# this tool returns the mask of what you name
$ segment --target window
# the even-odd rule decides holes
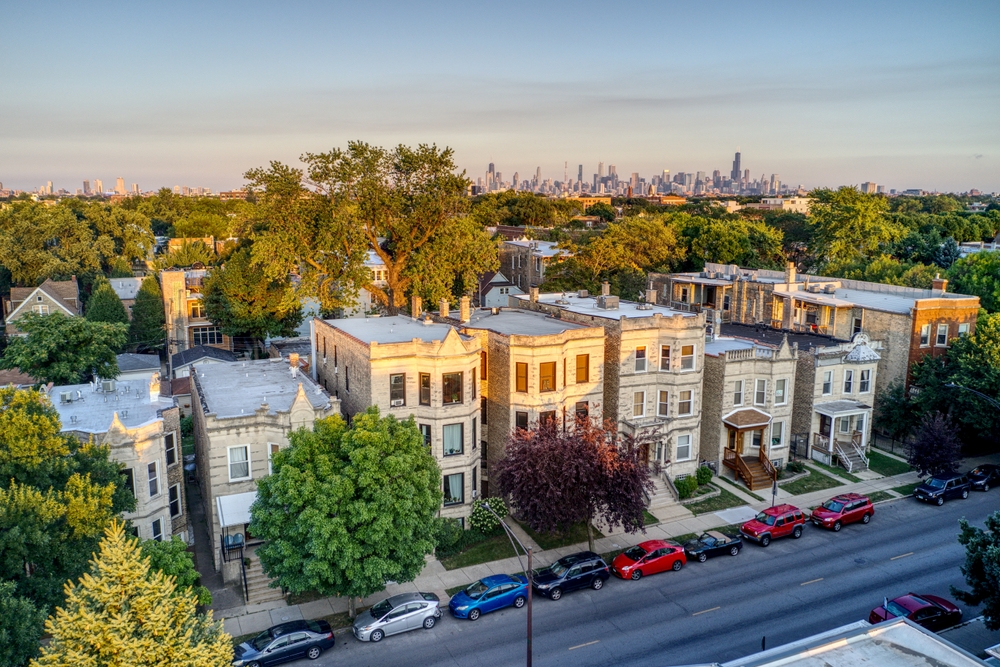
[[[431,446],[431,440],[432,436],[431,425],[427,424],[419,424],[419,429],[423,437],[425,445],[429,447]]]
[[[164,443],[167,465],[170,466],[177,463],[177,457],[175,435],[173,432],[164,434]]]
[[[447,373],[443,374],[443,404],[447,405],[454,404],[461,404],[463,401],[463,372]]]
[[[478,421],[476,417],[473,417],[472,423],[471,440],[472,448],[474,451],[477,447],[477,443]]]
[[[528,412],[515,412],[515,424],[516,428],[523,429],[528,429]]]
[[[825,371],[823,375],[823,384],[822,395],[828,395],[832,394],[833,378],[833,371]]]
[[[446,506],[460,504],[464,503],[464,473],[458,473],[444,476],[444,499],[443,504]]]
[[[660,362],[660,371],[670,371],[670,346],[666,345],[661,345]]]
[[[771,428],[771,447],[781,447],[783,444],[783,422],[773,422]]]
[[[743,405],[743,396],[744,380],[738,380],[734,382],[733,403],[734,406],[739,406]]]
[[[681,370],[695,370],[695,362],[694,355],[695,345],[687,345],[681,347]]]
[[[474,400],[477,396],[477,369],[473,368],[471,371],[471,398]]]
[[[662,417],[669,417],[669,393],[666,391],[659,391],[658,395],[657,412],[657,416]]]
[[[852,335],[862,332],[862,318],[860,317],[853,318]]]
[[[854,370],[845,370],[843,392],[849,394],[853,392],[853,384]]]
[[[765,405],[766,401],[766,397],[767,379],[757,379],[755,383],[754,405]]]
[[[449,456],[463,454],[464,426],[461,422],[457,424],[448,424],[443,426],[443,456]]]
[[[431,403],[431,376],[427,373],[419,373],[419,404],[429,406]]]
[[[865,416],[863,414],[860,414],[856,416],[855,430],[863,433]]]
[[[148,484],[150,497],[154,497],[158,495],[159,491],[158,480],[158,473],[157,464],[155,461],[148,464],[147,468],[148,474]]]
[[[689,415],[693,413],[693,390],[679,391],[678,415]]]
[[[585,418],[589,416],[589,404],[585,401],[577,402],[575,406],[575,413],[577,418]]]
[[[483,381],[487,381],[488,376],[487,373],[487,355],[486,351],[482,351],[481,354],[480,369],[481,367],[481,377]]]
[[[405,406],[405,374],[392,374],[389,376],[390,386],[390,407]]]
[[[205,312],[204,305],[201,299],[191,300],[190,307],[190,318],[200,319],[205,317]]]
[[[688,303],[688,297],[689,289],[686,287],[682,287],[680,291],[680,299],[682,303]]]
[[[692,445],[691,447],[692,437],[690,434],[686,434],[677,436],[676,455],[675,461],[684,461],[692,459]]]
[[[516,386],[515,390],[518,392],[528,392],[528,364],[519,362],[516,365]]]
[[[122,471],[121,475],[124,479],[124,487],[135,497],[134,480],[134,474],[132,468],[127,468]]]
[[[634,392],[633,397],[633,418],[639,418],[644,416],[645,410],[645,392]]]
[[[168,490],[170,516],[173,518],[181,515],[182,509],[180,489],[180,485],[178,484],[170,487]]]
[[[859,393],[868,393],[870,390],[870,379],[871,369],[866,369],[860,371]]]
[[[191,329],[192,343],[194,346],[203,345],[217,345],[223,343],[223,338],[219,327],[196,327]]]
[[[152,523],[152,539],[158,541],[162,541],[163,536],[162,525],[162,519],[155,519]]]
[[[589,382],[589,354],[576,355],[576,383],[584,383]]]
[[[540,382],[539,389],[540,392],[551,392],[556,390],[556,362],[547,362],[539,364],[539,378]]]
[[[250,467],[248,457],[248,445],[228,447],[229,473],[230,481],[234,481],[246,479],[250,479]]]
[[[949,326],[948,324],[939,324],[937,327],[937,332],[935,346],[946,346],[948,338]]]
[[[487,410],[487,400],[485,396],[480,399],[481,406],[481,410],[482,422],[485,426],[488,423],[487,418],[488,411]]]
[[[268,443],[268,474],[273,474],[273,470],[272,461],[274,455],[280,450],[280,446],[275,443]]]
[[[963,336],[968,335],[970,328],[969,323],[962,323],[958,325],[958,335]]]
[[[639,373],[642,372],[646,372],[647,368],[646,361],[646,346],[637,347],[635,351],[635,372]]]
[[[556,417],[556,411],[541,411],[539,417],[539,425],[547,425],[551,427],[555,427]]]
[[[930,335],[931,325],[927,324],[922,326],[920,330],[920,346],[922,347],[929,346],[930,342]]]
[[[723,311],[730,311],[731,297],[729,294],[725,294],[723,298]]]
[[[838,429],[840,433],[848,433],[850,430],[850,417],[842,417],[838,419],[839,424]]]
[[[49,314],[49,305],[33,305],[31,309],[35,314],[45,315]]]
[[[787,403],[786,387],[787,383],[787,379],[780,379],[775,381],[775,394],[774,401],[775,405],[783,405]]]
[[[350,392],[350,382],[349,369],[349,365],[345,364],[345,375],[344,373],[345,381],[345,391]]]
[[[477,469],[474,467],[472,470],[472,475],[471,486],[473,493],[477,491]]]

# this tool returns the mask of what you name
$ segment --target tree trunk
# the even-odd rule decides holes
[[[353,596],[349,596],[349,618],[352,620],[356,618],[356,598]]]
[[[591,552],[595,551],[595,544],[593,532],[592,522],[589,518],[586,523],[588,539],[588,545]]]

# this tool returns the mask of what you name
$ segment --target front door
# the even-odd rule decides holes
[[[727,448],[732,451],[734,451],[738,454],[742,454],[742,440],[741,435],[737,431],[727,427],[727,432],[728,436],[727,441]]]
[[[405,631],[407,630],[405,617],[407,613],[406,605],[401,605],[390,612],[384,620],[383,630],[386,635],[390,635]]]

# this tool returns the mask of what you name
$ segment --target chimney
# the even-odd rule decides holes
[[[610,296],[610,287],[608,282],[604,281],[601,285],[601,296]]]
[[[471,302],[469,296],[463,296],[460,300],[460,307],[459,320],[463,323],[468,323],[471,319]]]
[[[788,262],[786,266],[785,273],[785,282],[790,284],[796,282],[796,267],[794,262]]]
[[[289,361],[291,376],[296,379],[299,369],[299,354],[294,352],[289,354]]]
[[[413,295],[411,298],[411,316],[414,320],[418,319],[422,311],[422,300],[420,296]]]
[[[935,277],[932,282],[932,287],[933,291],[938,292],[943,294],[946,290],[948,284],[948,280],[940,278],[940,273],[937,273]]]
[[[651,286],[645,291],[645,299],[646,303],[652,304],[656,304],[657,300],[657,293],[656,289]]]
[[[449,317],[449,302],[445,299],[441,299],[439,302],[439,315],[443,318]]]
[[[529,299],[530,303],[537,303],[539,294],[539,287],[529,287]]]
[[[160,378],[158,373],[153,373],[149,385],[149,395],[151,403],[155,403],[159,400],[160,388]]]

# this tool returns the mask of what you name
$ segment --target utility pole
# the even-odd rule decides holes
[[[532,548],[526,547],[503,520],[490,506],[488,502],[483,502],[482,506],[496,518],[506,533],[525,574],[528,583],[527,600],[527,644],[526,667],[532,667],[532,598],[533,580],[532,557]],[[527,555],[527,569],[524,569],[524,564],[521,560],[521,555],[514,545],[515,541]]]

